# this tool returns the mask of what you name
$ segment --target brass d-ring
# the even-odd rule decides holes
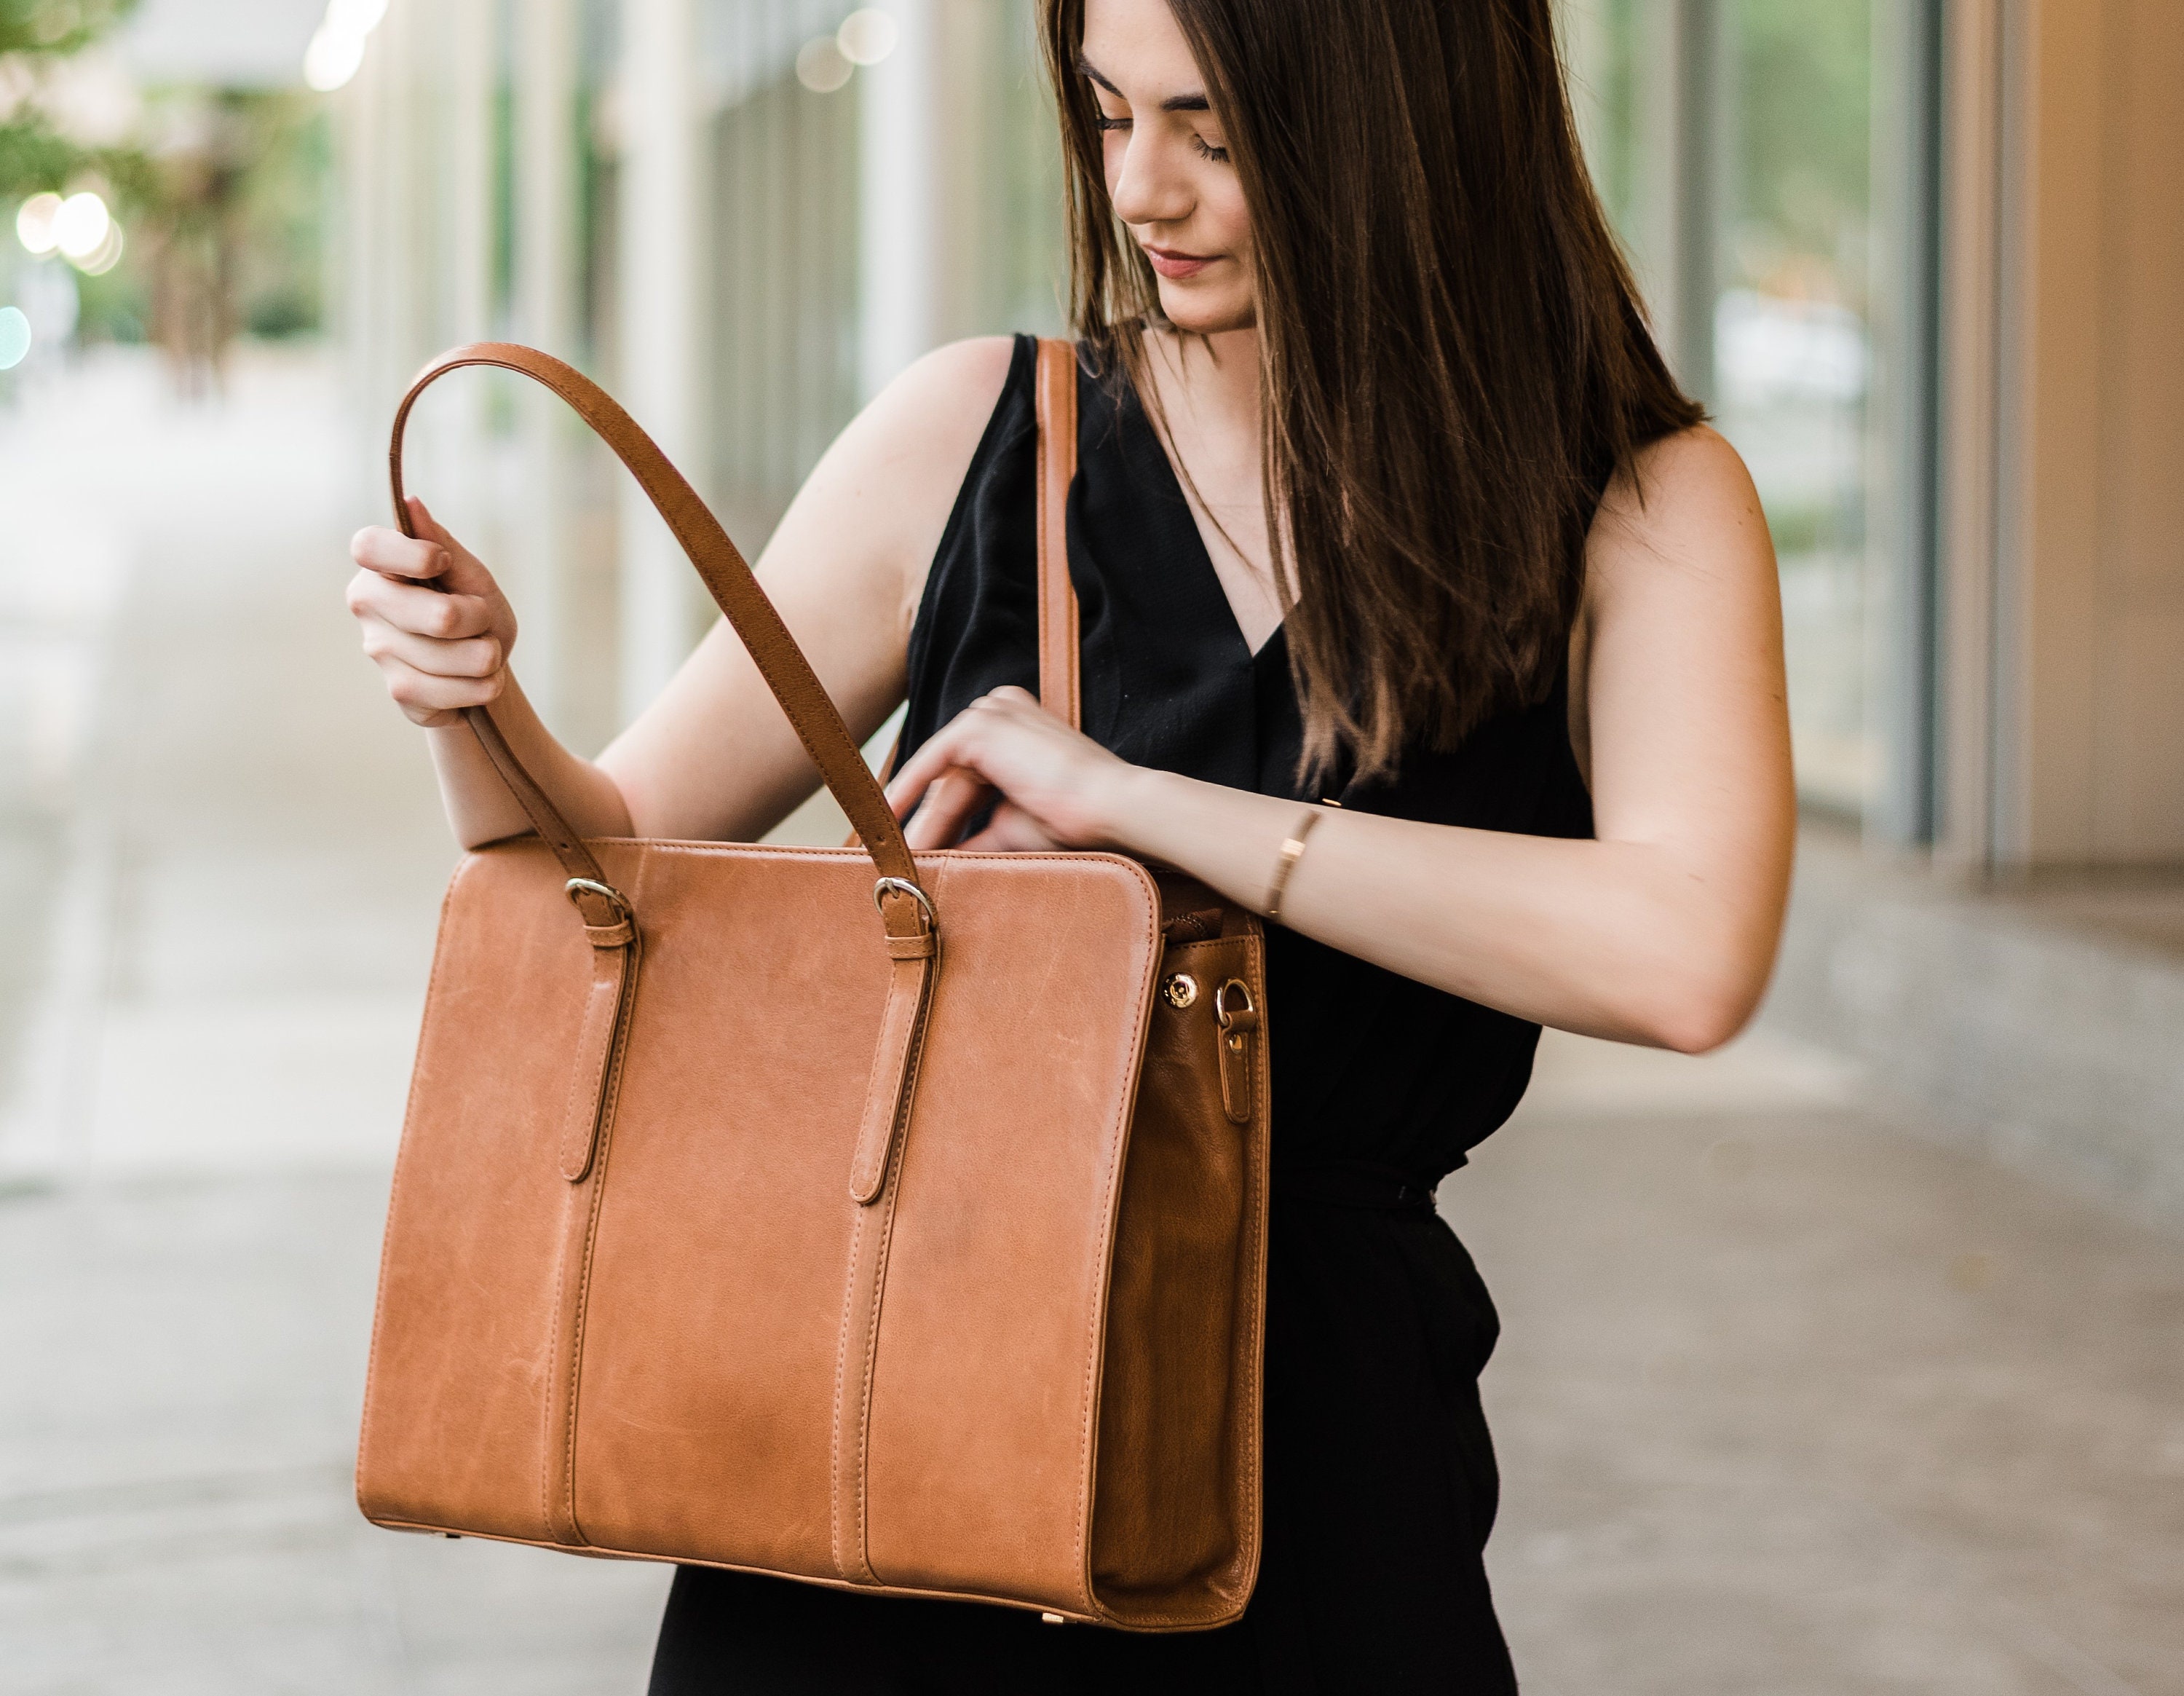
[[[918,885],[907,880],[890,876],[883,876],[876,881],[872,896],[875,908],[884,915],[883,897],[889,892],[906,895],[913,898],[923,911],[929,928],[936,934],[938,929],[937,914],[930,898]]]
[[[1221,985],[1215,996],[1215,1006],[1219,1028],[1225,1031],[1230,1027],[1237,1014],[1252,1014],[1256,1011],[1248,987],[1242,980],[1232,978]],[[1233,990],[1243,998],[1241,1007],[1232,1009],[1228,1004],[1229,992]]]

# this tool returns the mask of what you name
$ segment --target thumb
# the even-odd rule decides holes
[[[491,595],[497,587],[488,568],[433,516],[421,497],[410,494],[406,499],[413,529],[421,538],[434,542],[444,550],[449,562],[436,580],[438,586],[451,593],[480,595]]]

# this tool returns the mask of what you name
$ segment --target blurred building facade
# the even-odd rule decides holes
[[[1775,1001],[1779,1013],[1999,1148],[2184,1224],[2184,1061],[2168,1058],[2184,992],[2184,11],[2167,0],[1563,0],[1559,17],[1587,146],[1673,363],[1755,470],[1781,556],[1800,789],[1815,823]],[[394,0],[355,81],[337,97],[347,185],[344,318],[362,416],[384,419],[408,374],[448,343],[507,336],[566,354],[609,382],[755,553],[804,473],[859,403],[925,348],[970,332],[1058,328],[1062,255],[1056,148],[1027,0]],[[556,723],[594,745],[655,690],[703,626],[705,610],[665,533],[549,399],[478,381],[426,404],[420,484],[509,572],[526,618],[525,674]]]
[[[2166,89],[2184,69],[2184,11],[2153,0],[1571,0],[1568,36],[1604,187],[1624,225],[1671,357],[1754,466],[1782,556],[1802,784],[1809,801],[1858,819],[1880,842],[1933,845],[1951,862],[1990,869],[2184,861],[2184,777],[2174,756],[2184,723],[2184,492],[2164,468],[2184,443],[2184,401],[2175,382],[2184,352],[2184,131]]]
[[[348,342],[362,416],[385,418],[407,377],[433,352],[463,340],[515,338],[562,354],[607,384],[683,469],[753,557],[818,455],[863,401],[923,350],[967,333],[1060,326],[1060,170],[1027,0],[929,0],[865,11],[833,0],[462,0],[430,7],[394,0],[355,81],[343,92]],[[505,562],[526,617],[526,685],[578,740],[599,741],[656,691],[704,627],[710,610],[666,532],[549,397],[486,378],[428,403],[420,416],[424,492],[448,491],[448,516]]]

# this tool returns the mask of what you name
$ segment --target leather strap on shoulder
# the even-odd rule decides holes
[[[1067,499],[1076,469],[1078,363],[1075,345],[1067,341],[1042,338],[1039,343],[1035,394],[1039,461],[1038,516],[1039,695],[1047,711],[1080,728],[1078,605],[1070,576],[1067,542]]]
[[[398,524],[414,535],[403,493],[402,453],[406,421],[420,393],[439,377],[466,365],[494,366],[527,376],[558,394],[595,431],[628,468],[686,552],[714,600],[739,637],[882,874],[916,885],[919,878],[899,823],[835,707],[749,567],[717,521],[658,447],[599,386],[560,360],[518,344],[488,343],[458,348],[435,360],[415,378],[396,411],[389,447],[389,473]],[[532,823],[572,877],[603,883],[599,866],[543,789],[531,778],[482,706],[466,710],[465,717]],[[918,928],[908,897],[889,897],[889,930]]]

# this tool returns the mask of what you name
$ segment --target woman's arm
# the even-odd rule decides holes
[[[1696,429],[1657,445],[1642,458],[1643,503],[1626,479],[1612,488],[1589,542],[1582,722],[1587,722],[1597,840],[1566,841],[1334,812],[1321,819],[1282,899],[1284,924],[1375,963],[1521,1017],[1598,1036],[1696,1052],[1726,1041],[1750,1018],[1769,975],[1787,891],[1795,823],[1774,561],[1763,517],[1741,460],[1713,432]],[[917,752],[890,789],[900,808],[934,786],[911,833],[916,846],[938,845],[995,789],[1006,798],[984,835],[997,846],[1109,845],[1187,871],[1260,910],[1283,843],[1299,820],[1298,805],[1126,765],[1046,715],[1021,690],[982,700]]]
[[[461,707],[489,702],[502,734],[573,826],[584,834],[743,840],[761,835],[814,789],[818,775],[733,631],[718,622],[660,697],[594,763],[560,745],[529,704],[507,667],[516,622],[489,571],[416,504],[417,540],[378,527],[359,533],[349,602],[393,698],[427,731],[452,828],[465,847],[524,833],[530,826],[459,715]],[[914,364],[855,419],[814,469],[757,563],[757,576],[859,739],[880,725],[903,691],[908,633],[953,501],[1006,377],[1012,344],[1002,337],[953,344]]]

